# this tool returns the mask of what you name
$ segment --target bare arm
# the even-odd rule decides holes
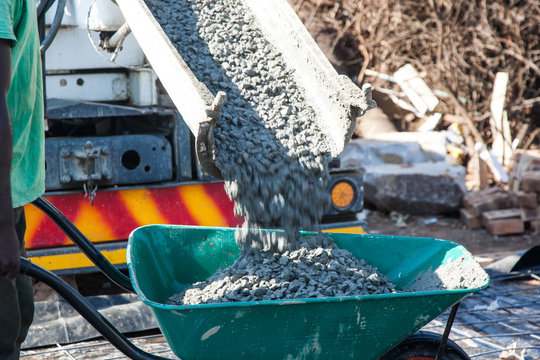
[[[10,83],[11,77],[11,48],[8,41],[0,39],[0,276],[6,276],[13,279],[19,271],[20,261],[19,243],[15,229],[11,197],[10,173],[12,154],[12,132],[11,121],[9,115],[6,98]]]

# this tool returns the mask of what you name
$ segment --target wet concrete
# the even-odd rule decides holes
[[[299,249],[281,253],[269,251],[260,251],[244,252],[232,266],[219,270],[211,277],[203,282],[196,283],[185,291],[171,297],[167,303],[175,305],[185,304],[194,305],[204,303],[272,300],[308,298],[341,297],[355,295],[381,294],[394,292],[394,286],[389,279],[377,271],[377,269],[354,257],[349,251],[337,248],[331,239],[325,236],[312,236],[302,240]]]
[[[299,229],[319,231],[319,223],[329,204],[329,198],[326,189],[329,178],[328,167],[331,151],[328,140],[317,124],[317,115],[283,56],[267,40],[243,2],[230,0],[198,1],[176,0],[146,0],[148,6],[177,50],[196,76],[214,95],[221,91],[227,93],[221,119],[217,123],[215,132],[216,148],[216,164],[224,175],[226,192],[234,202],[235,214],[246,220],[237,232],[236,240],[244,251],[238,261],[229,268],[221,270],[206,282],[197,284],[186,293],[178,294],[171,300],[175,303],[191,303],[226,301],[245,301],[307,297],[342,296],[391,292],[395,286],[370,266],[335,247],[330,239],[321,235],[316,237],[313,244],[301,243]],[[285,231],[261,233],[261,228],[279,228]]]
[[[235,214],[245,219],[245,223],[237,235],[237,240],[244,249],[254,248],[283,251],[297,246],[299,228],[318,231],[318,223],[330,203],[326,190],[329,178],[327,164],[330,159],[328,141],[317,125],[317,114],[306,99],[304,89],[300,88],[282,56],[265,38],[254,18],[241,2],[228,0],[206,1],[167,0],[163,1],[148,0],[147,4],[182,57],[199,80],[204,83],[213,94],[223,90],[227,95],[222,112],[222,118],[215,124],[216,162],[224,177],[226,191],[235,204]],[[259,228],[283,228],[286,236],[264,236],[258,232]]]

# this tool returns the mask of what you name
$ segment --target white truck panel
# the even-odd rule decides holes
[[[62,26],[75,26],[87,29],[87,23],[92,30],[109,31],[115,31],[126,21],[118,7],[110,0],[67,0],[64,16],[62,22]],[[45,18],[46,25],[51,25],[57,8],[57,2],[55,2],[47,12]]]
[[[90,74],[87,73],[83,74],[57,74],[47,75],[46,88],[46,93],[49,98],[57,98],[70,100],[87,101],[123,101],[129,99],[129,87],[127,77],[125,73],[100,73]]]
[[[46,60],[45,65],[47,71],[58,71],[87,69],[110,68],[116,68],[120,65],[127,66],[136,66],[145,64],[145,57],[134,36],[129,34],[123,45],[123,49],[118,54],[115,63],[107,60],[111,58],[112,54],[100,49],[96,50],[90,41],[87,30],[79,27],[61,27],[46,53]],[[98,32],[92,32],[91,34],[95,45],[99,42]]]

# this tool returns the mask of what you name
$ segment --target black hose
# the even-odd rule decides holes
[[[49,271],[37,265],[32,263],[27,259],[21,257],[20,273],[28,275],[49,286],[61,296],[82,316],[109,342],[115,347],[131,359],[140,360],[168,360],[165,358],[150,354],[138,348],[132,343],[121,333],[104,317],[82,296],[57,276]]]
[[[54,19],[48,32],[44,39],[41,43],[41,47],[40,48],[41,54],[44,54],[54,39],[61,25],[67,0],[58,0],[57,7]]]
[[[48,10],[56,0],[39,0],[37,4],[37,17],[39,17],[47,11],[49,11]]]
[[[71,239],[74,244],[78,246],[83,253],[113,282],[120,287],[129,292],[134,292],[133,286],[129,278],[121,272],[108,261],[106,257],[97,250],[90,240],[89,240],[76,228],[74,224],[69,221],[58,209],[43,197],[39,197],[31,203],[41,210]]]

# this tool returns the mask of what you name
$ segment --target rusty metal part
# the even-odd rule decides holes
[[[215,163],[216,156],[215,155],[215,146],[214,131],[216,123],[221,117],[221,110],[226,97],[226,92],[219,91],[211,106],[206,108],[207,121],[201,122],[199,128],[196,140],[196,148],[199,161],[204,170],[214,177],[221,179],[223,178],[221,172]]]

